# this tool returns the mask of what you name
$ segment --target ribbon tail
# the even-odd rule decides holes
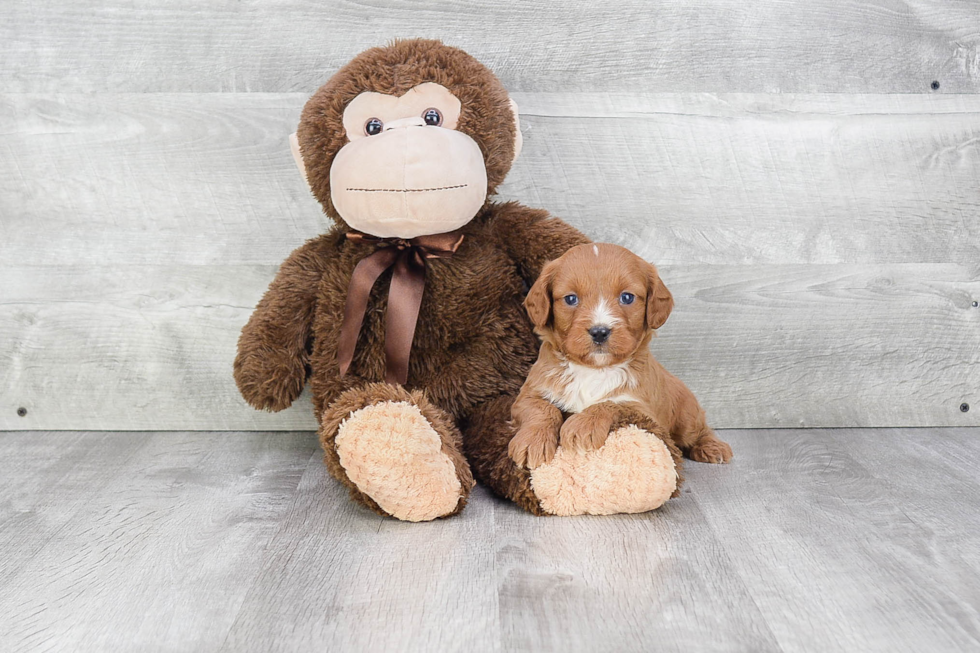
[[[385,344],[386,366],[386,382],[406,384],[408,375],[408,364],[425,284],[425,265],[420,256],[411,250],[405,250],[396,261],[389,290]]]
[[[344,314],[338,341],[338,361],[341,378],[345,375],[351,364],[372,288],[380,275],[393,264],[399,252],[392,247],[378,250],[358,263],[352,274],[345,303]]]

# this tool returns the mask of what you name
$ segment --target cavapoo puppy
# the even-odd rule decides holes
[[[673,299],[654,266],[623,247],[610,244],[584,244],[573,248],[545,266],[524,303],[542,343],[539,356],[511,409],[516,433],[509,445],[509,454],[517,464],[533,469],[552,460],[559,445],[588,451],[602,447],[613,424],[619,422],[623,411],[638,411],[660,425],[680,451],[697,462],[727,463],[733,455],[730,446],[716,437],[693,393],[655,360],[647,348],[655,330],[664,324],[673,308]]]

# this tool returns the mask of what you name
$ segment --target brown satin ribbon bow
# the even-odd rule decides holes
[[[407,383],[409,357],[425,284],[426,259],[452,257],[465,237],[457,232],[420,236],[412,239],[382,238],[355,232],[345,234],[350,241],[376,244],[378,249],[360,261],[354,269],[349,286],[338,344],[338,360],[341,378],[345,375],[351,364],[372,288],[380,275],[394,265],[388,296],[385,339],[386,383]]]

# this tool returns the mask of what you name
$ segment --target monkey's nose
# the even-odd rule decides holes
[[[592,339],[595,344],[603,344],[608,338],[611,332],[611,328],[604,326],[598,325],[590,328],[588,331]]]

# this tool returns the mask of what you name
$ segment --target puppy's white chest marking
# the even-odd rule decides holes
[[[595,368],[565,362],[556,371],[556,385],[543,392],[544,397],[565,412],[578,413],[595,404],[605,401],[610,401],[618,403],[637,400],[626,391],[636,386],[636,381],[626,363],[607,367]]]

